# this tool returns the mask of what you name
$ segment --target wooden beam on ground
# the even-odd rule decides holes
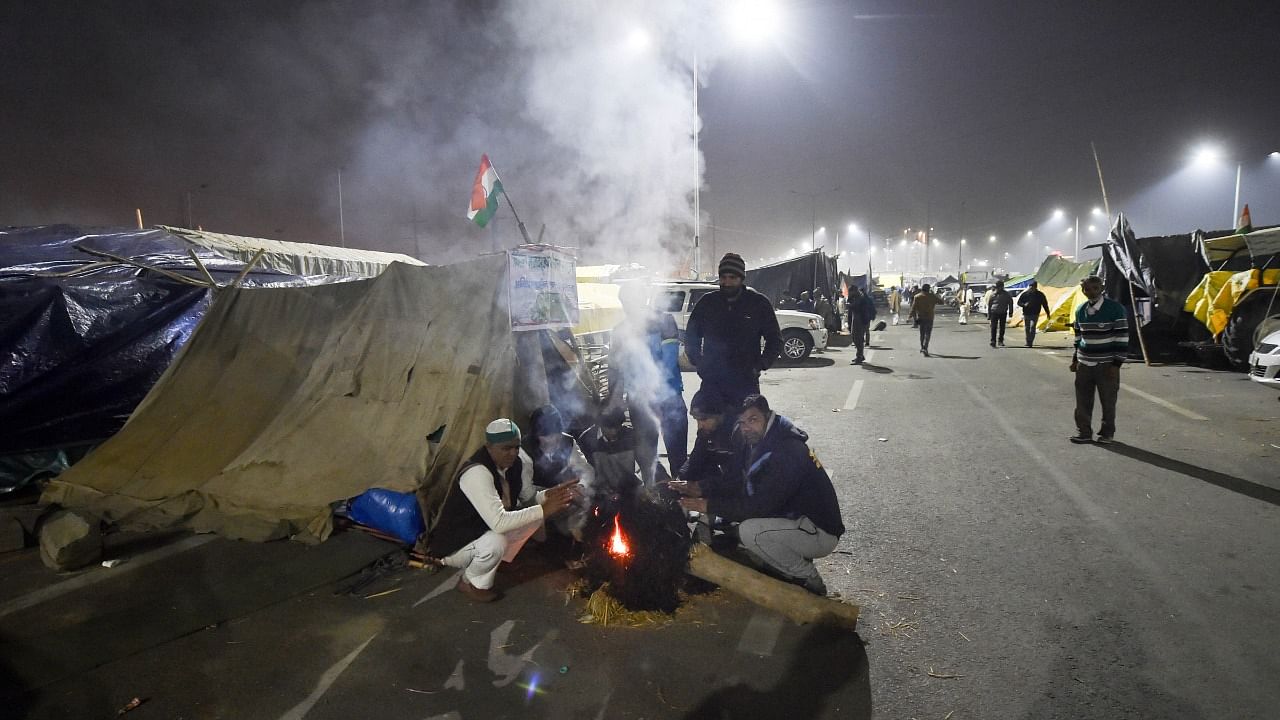
[[[776,580],[754,570],[717,554],[705,545],[697,543],[690,554],[689,574],[715,584],[761,606],[783,614],[800,624],[828,624],[855,630],[860,611],[859,606],[831,599],[819,597],[795,585]]]

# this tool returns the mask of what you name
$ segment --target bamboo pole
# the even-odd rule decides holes
[[[689,574],[716,584],[761,606],[781,613],[802,624],[829,624],[855,630],[860,610],[856,605],[816,596],[799,587],[773,579],[747,567],[717,554],[701,543],[696,543],[690,554]]]
[[[188,248],[187,252],[203,275],[211,288],[215,289],[219,289],[219,287],[207,268],[192,248]]]
[[[140,208],[136,208],[136,212],[137,226],[139,230],[145,229],[144,228],[142,212]]]
[[[251,270],[260,260],[265,253],[265,249],[259,249],[234,280],[231,284],[231,287],[238,287],[243,280]]]
[[[1147,348],[1140,318],[1137,310],[1135,288],[1132,280],[1126,277],[1129,286],[1131,306],[1134,318],[1134,326],[1139,342],[1144,362],[1148,367],[1152,365]],[[1109,204],[1101,167],[1095,144],[1091,140],[1091,146],[1099,179],[1104,205],[1104,210],[1108,218],[1110,218]],[[1123,228],[1121,228],[1121,238],[1123,241]],[[1131,258],[1134,262],[1136,267],[1136,258]]]

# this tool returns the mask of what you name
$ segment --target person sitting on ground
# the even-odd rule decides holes
[[[530,537],[543,526],[543,521],[569,508],[578,496],[577,479],[570,479],[547,490],[535,492],[533,486],[522,479],[523,462],[520,458],[521,432],[513,421],[500,417],[485,428],[485,444],[466,461],[455,476],[427,541],[426,550],[430,562],[464,570],[456,588],[476,602],[491,602],[500,596],[493,588],[499,563],[512,561]]]
[[[812,450],[807,445],[808,435],[783,416],[772,412],[765,397],[753,394],[744,400],[738,425],[744,442],[738,450],[735,468],[743,468],[740,482],[723,482],[709,487],[676,484],[672,489],[686,496],[680,502],[686,510],[706,513],[738,522],[739,543],[768,570],[818,595],[826,595],[825,583],[812,561],[831,554],[845,530],[836,494],[830,478]]]
[[[577,479],[581,491],[573,506],[567,511],[556,516],[549,523],[561,534],[580,540],[590,509],[590,497],[594,483],[594,472],[573,436],[566,433],[566,424],[556,406],[548,404],[534,410],[530,418],[532,433],[524,440],[523,449],[530,461],[525,463],[522,456],[522,482],[530,484],[536,489],[550,488],[572,479]]]
[[[637,466],[632,428],[625,424],[625,410],[619,406],[602,411],[598,423],[586,429],[578,438],[578,443],[594,471],[595,492],[613,495],[637,491],[640,481],[637,475]]]

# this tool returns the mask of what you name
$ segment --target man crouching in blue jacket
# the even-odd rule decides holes
[[[808,436],[787,418],[771,411],[766,398],[757,394],[745,398],[738,423],[744,444],[738,449],[742,476],[737,480],[699,487],[695,482],[672,488],[689,496],[679,501],[686,510],[706,513],[740,523],[738,531],[740,544],[770,570],[817,595],[826,596],[826,587],[812,560],[832,553],[844,531],[839,504],[830,478],[807,443]]]

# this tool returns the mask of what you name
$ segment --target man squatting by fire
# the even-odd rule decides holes
[[[525,460],[521,459],[521,432],[513,421],[500,417],[485,428],[485,444],[466,461],[454,478],[439,515],[439,520],[428,537],[427,556],[435,563],[464,570],[456,589],[477,602],[491,602],[500,596],[493,588],[499,563],[512,561],[530,537],[543,526],[543,521],[568,509],[578,497],[577,477],[567,480],[545,490],[535,492],[533,483],[525,477]]]
[[[811,560],[831,554],[844,531],[839,504],[831,480],[807,442],[809,436],[785,417],[772,411],[766,399],[757,393],[743,400],[738,425],[740,440],[726,453],[726,417],[716,418],[725,407],[715,394],[695,396],[692,411],[698,423],[698,438],[679,480],[668,483],[670,488],[683,496],[680,502],[685,509],[737,521],[739,543],[769,571],[820,596],[826,596],[825,582]]]

